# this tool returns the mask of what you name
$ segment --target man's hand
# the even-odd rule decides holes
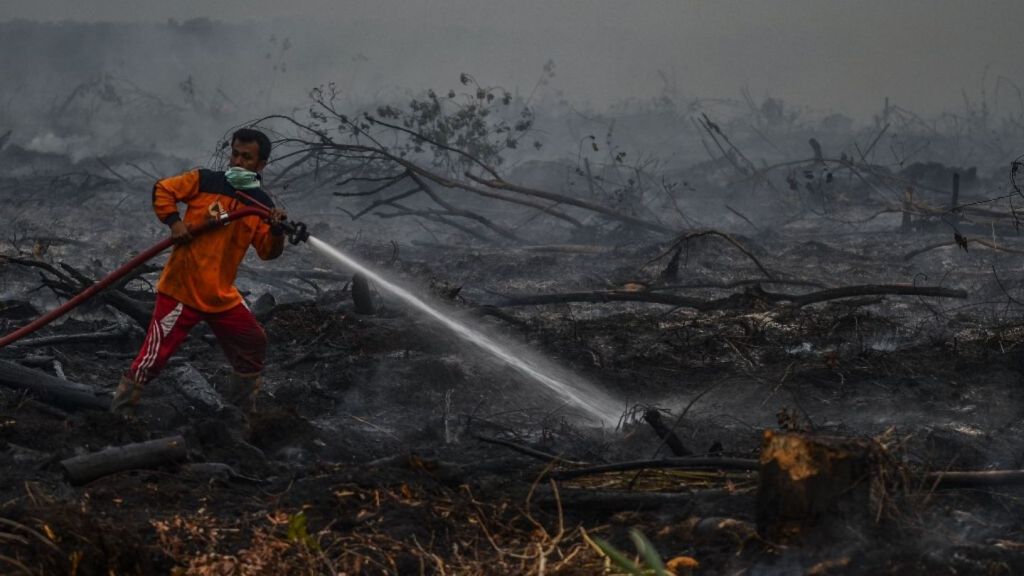
[[[185,244],[191,241],[193,237],[190,233],[188,228],[184,221],[178,220],[171,225],[171,239],[176,244]]]
[[[270,224],[272,232],[276,236],[284,233],[281,224],[287,221],[287,215],[284,209],[277,207],[275,207],[270,210],[269,216],[265,218],[265,221]]]
[[[269,218],[268,219],[269,223],[276,224],[287,220],[287,216],[286,211],[282,208],[276,207],[271,209]]]
[[[285,242],[285,235],[282,225],[287,219],[287,215],[283,208],[276,207],[271,209],[270,214],[265,220],[271,225],[270,241],[271,245],[269,253],[265,259],[275,259],[283,253]]]

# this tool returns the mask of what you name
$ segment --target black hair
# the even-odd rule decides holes
[[[236,140],[242,142],[257,142],[259,149],[259,159],[264,162],[269,160],[272,145],[268,136],[262,132],[258,130],[250,128],[241,128],[233,133],[231,143],[234,143]]]

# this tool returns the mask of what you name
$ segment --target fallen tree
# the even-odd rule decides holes
[[[497,89],[479,88],[467,105],[429,93],[423,100],[414,100],[407,110],[383,105],[375,111],[351,116],[337,109],[337,92],[332,87],[313,90],[309,119],[274,114],[257,120],[254,125],[284,124],[291,135],[278,141],[286,150],[276,160],[290,162],[282,172],[300,173],[303,165],[316,174],[317,179],[350,189],[334,192],[334,196],[369,199],[367,206],[344,211],[354,220],[372,213],[384,218],[411,217],[441,223],[488,243],[524,243],[517,230],[468,207],[465,194],[530,209],[576,229],[587,227],[583,214],[639,231],[660,236],[676,234],[676,227],[660,222],[655,210],[638,215],[596,201],[525,186],[507,180],[498,171],[503,151],[514,148],[532,126],[532,111],[506,93],[498,97]],[[506,113],[519,106],[520,118],[513,122]],[[415,205],[402,202],[422,201]]]
[[[0,360],[0,384],[15,389],[27,391],[40,400],[68,410],[80,409],[107,410],[110,404],[110,397],[93,393],[83,386],[72,383],[39,371],[30,369],[9,361]]]
[[[502,307],[579,303],[635,302],[661,304],[706,311],[720,309],[749,307],[752,303],[777,304],[787,303],[799,307],[827,301],[854,297],[888,295],[932,297],[966,299],[969,294],[964,290],[933,286],[896,285],[862,285],[827,289],[805,294],[788,294],[768,292],[755,285],[741,292],[722,298],[708,300],[660,292],[615,290],[532,295],[505,295],[503,300],[494,305]]]
[[[59,463],[72,484],[84,484],[107,475],[127,470],[156,467],[164,464],[177,462],[185,459],[187,453],[185,441],[182,436],[173,436],[165,438],[108,448],[94,453],[74,457],[63,460]]]

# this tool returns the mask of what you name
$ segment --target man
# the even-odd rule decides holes
[[[153,191],[153,208],[158,218],[169,227],[175,246],[157,285],[157,297],[151,323],[140,351],[130,368],[122,377],[114,395],[111,412],[128,412],[138,403],[145,384],[158,374],[193,326],[203,319],[211,327],[234,370],[223,396],[247,415],[251,410],[260,385],[267,341],[265,332],[245,304],[234,284],[237,269],[251,244],[261,259],[274,259],[283,252],[285,236],[280,224],[287,217],[260,187],[260,175],[270,157],[271,143],[266,135],[254,129],[240,129],[232,135],[229,168],[227,172],[198,169],[157,182]],[[272,209],[268,221],[253,216],[243,217],[193,238],[189,231],[207,220],[251,204],[246,196]],[[177,203],[187,204],[184,219],[179,215]]]

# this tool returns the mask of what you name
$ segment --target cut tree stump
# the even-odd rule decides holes
[[[872,521],[872,481],[880,460],[877,446],[867,439],[834,437],[766,430],[763,437],[757,503],[757,527],[762,537],[774,542],[825,540],[853,532],[861,535]]]
[[[356,313],[364,315],[373,315],[376,310],[373,297],[368,280],[364,275],[357,273],[352,276],[351,292],[355,307]]]
[[[84,484],[105,476],[126,470],[152,468],[165,464],[184,460],[187,454],[185,440],[181,435],[109,448],[94,453],[65,459],[60,462],[69,481],[77,485]]]

